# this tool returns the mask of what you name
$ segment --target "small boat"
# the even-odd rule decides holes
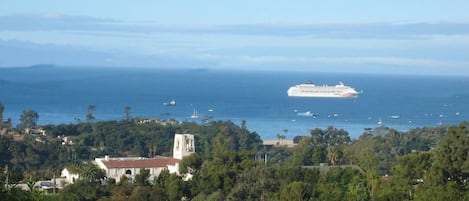
[[[172,100],[168,102],[164,102],[163,105],[168,106],[176,106],[176,102],[173,98]]]
[[[302,116],[313,116],[313,114],[309,111],[305,111],[307,112],[298,112],[297,115]]]
[[[176,102],[173,98],[169,103],[170,106],[176,106]]]
[[[401,117],[398,115],[391,115],[392,120],[393,119],[397,119]]]
[[[377,123],[378,125],[382,125],[383,123],[381,119],[382,118],[380,118]]]
[[[307,112],[301,112],[297,113],[297,115],[302,116],[308,116],[317,117],[317,115],[309,111],[305,111]]]
[[[192,119],[197,119],[199,117],[197,113],[197,111],[195,108],[194,111],[192,115],[191,116]]]

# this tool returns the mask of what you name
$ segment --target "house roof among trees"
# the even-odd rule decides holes
[[[148,168],[161,167],[165,167],[169,165],[174,165],[181,161],[178,159],[167,157],[158,156],[153,158],[133,159],[114,159],[104,160],[102,161],[104,165],[108,168]]]

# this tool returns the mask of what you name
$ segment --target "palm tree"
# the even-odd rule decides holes
[[[288,129],[283,129],[284,135],[281,136],[284,141],[286,138],[287,132],[288,134]]]
[[[329,160],[334,167],[338,161],[339,161],[340,157],[339,151],[337,147],[333,146],[328,146],[327,149],[327,155]]]
[[[79,174],[82,179],[87,182],[93,183],[102,178],[105,176],[104,171],[101,169],[100,169],[94,165],[88,164],[84,165],[82,165],[79,170]]]

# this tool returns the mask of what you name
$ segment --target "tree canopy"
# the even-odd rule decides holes
[[[19,127],[24,128],[33,128],[37,126],[37,120],[39,119],[39,115],[36,111],[32,110],[25,110],[21,115],[20,119],[20,123]]]
[[[239,126],[229,121],[210,121],[205,123],[162,121],[141,121],[137,118],[130,118],[126,115],[122,121],[90,121],[73,124],[42,125],[48,135],[41,138],[27,134],[20,135],[0,135],[0,196],[8,200],[192,200],[468,200],[469,154],[469,131],[467,122],[452,126],[417,128],[405,132],[383,127],[364,133],[356,139],[351,139],[345,130],[333,127],[312,129],[310,135],[295,138],[298,142],[294,147],[278,146],[264,146],[258,134],[248,130],[244,121]],[[123,178],[119,183],[104,179],[104,173],[95,166],[86,162],[103,155],[124,156],[140,156],[171,155],[173,137],[177,133],[194,133],[196,140],[196,153],[183,159],[180,164],[181,175],[171,174],[166,169],[156,178],[149,178],[149,170],[142,169],[132,182]],[[5,180],[11,184],[47,178],[51,178],[67,165],[77,165],[80,169],[80,180],[62,189],[58,195],[46,195],[31,191],[24,191],[13,186],[5,188]],[[24,111],[21,127],[28,128],[37,126],[35,120],[40,117],[34,110]],[[65,136],[72,140],[74,144],[61,144]],[[192,179],[184,180],[186,173],[191,173]]]

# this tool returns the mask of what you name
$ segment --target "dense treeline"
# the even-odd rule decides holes
[[[226,146],[232,151],[255,150],[259,148],[262,142],[259,136],[254,132],[249,132],[245,126],[240,127],[229,121],[223,122],[219,121],[201,125],[192,122],[168,124],[156,123],[142,123],[123,121],[109,121],[105,122],[52,125],[42,126],[47,132],[47,136],[21,134],[21,140],[16,140],[10,135],[3,135],[0,139],[0,150],[2,154],[0,158],[0,167],[8,166],[12,168],[27,172],[28,176],[32,176],[37,179],[51,176],[51,174],[42,175],[36,171],[47,170],[51,173],[56,172],[68,164],[76,164],[106,155],[117,156],[139,156],[152,157],[158,155],[171,155],[173,138],[175,133],[192,133],[196,135],[196,149],[200,153],[210,156],[215,146]],[[73,144],[62,145],[62,136],[67,136],[67,140],[72,140]]]
[[[247,130],[244,121],[240,126],[228,121],[213,121],[203,123],[167,121],[163,122],[132,120],[128,118],[122,121],[86,122],[74,124],[50,125],[42,126],[46,132],[46,136],[27,133],[20,134],[24,128],[13,128],[4,120],[0,125],[0,197],[10,200],[282,200],[469,200],[467,181],[469,174],[469,123],[464,122],[456,126],[419,128],[401,132],[391,128],[381,127],[365,132],[356,139],[351,139],[345,130],[332,127],[311,130],[310,135],[295,138],[298,143],[295,147],[277,146],[263,146],[258,134]],[[174,133],[192,133],[196,135],[196,153],[184,159],[181,164],[180,172],[193,174],[192,179],[186,181],[180,176],[164,172],[157,178],[149,178],[149,172],[144,170],[137,175],[133,184],[124,179],[118,183],[110,178],[105,186],[98,181],[104,174],[86,162],[106,154],[114,156],[139,156],[170,155]],[[81,180],[62,189],[58,195],[47,195],[31,187],[30,191],[24,191],[7,184],[24,183],[31,184],[40,179],[53,177],[66,165],[73,165],[80,168]],[[64,135],[75,142],[73,144],[62,144]]]

